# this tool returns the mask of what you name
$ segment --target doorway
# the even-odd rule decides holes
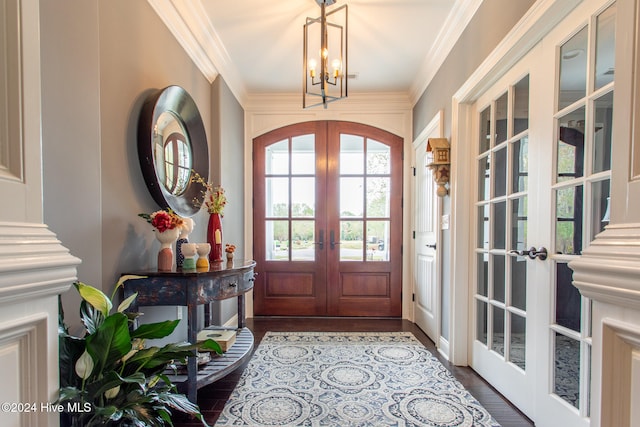
[[[572,285],[572,273],[568,266],[608,223],[607,209],[610,188],[614,74],[614,45],[616,2],[586,1],[477,96],[466,114],[473,122],[474,158],[472,248],[469,263],[472,267],[470,365],[540,426],[588,426],[590,421],[591,387],[591,302]]]
[[[402,261],[402,138],[377,128],[352,122],[332,121],[313,121],[284,127],[255,138],[253,146],[254,198],[254,258],[257,262],[257,275],[254,287],[254,314],[259,315],[353,316],[401,317]]]

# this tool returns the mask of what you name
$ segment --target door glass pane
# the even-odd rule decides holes
[[[524,136],[522,139],[515,141],[512,145],[513,148],[512,153],[512,162],[513,166],[512,179],[512,193],[527,191],[528,187],[528,137]]]
[[[363,261],[363,240],[364,238],[363,221],[340,221],[340,235],[339,237],[340,261]]]
[[[291,174],[304,174],[311,175],[315,174],[315,135],[311,134],[294,137],[292,139],[291,170]]]
[[[505,302],[505,256],[501,255],[492,255],[493,265],[493,278],[492,283],[493,287],[492,292],[493,292],[492,297],[495,300],[501,302]]]
[[[613,92],[610,92],[595,100],[595,117],[593,131],[593,173],[611,170],[611,155],[613,106]]]
[[[524,250],[527,244],[527,196],[511,200],[511,245],[510,249],[515,250]]]
[[[289,217],[289,179],[285,177],[281,178],[265,178],[265,216],[273,218],[276,217]]]
[[[493,248],[498,249],[505,249],[506,233],[506,202],[498,202],[493,205],[494,209],[493,226]]]
[[[554,386],[554,393],[578,409],[580,394],[580,343],[576,340],[556,332],[555,335],[554,367],[555,365]]]
[[[367,142],[367,174],[390,174],[391,170],[390,163],[390,148],[389,146],[374,140],[368,139]]]
[[[568,187],[556,190],[556,253],[580,255],[582,246],[583,208],[583,186]]]
[[[367,261],[389,261],[389,237],[390,225],[389,221],[367,221],[366,226],[366,238],[367,244],[366,249]]]
[[[615,25],[616,5],[614,4],[597,17],[596,29],[595,76],[595,89],[598,89],[613,81],[614,75],[615,53]]]
[[[486,204],[478,207],[478,227],[477,234],[478,232],[477,246],[478,248],[489,249],[489,213],[490,205]]]
[[[479,173],[478,182],[478,200],[488,200],[490,197],[490,155],[488,155],[479,160],[478,175]]]
[[[572,272],[567,263],[559,263],[556,264],[556,299],[555,322],[559,325],[578,332],[580,331],[581,308],[581,296],[579,291],[572,283]]]
[[[477,255],[477,288],[478,286],[477,292],[479,295],[486,296],[488,295],[488,259],[489,255],[486,253],[482,253]]]
[[[500,197],[506,195],[507,179],[507,148],[505,147],[500,149],[495,152],[494,173],[494,197]]]
[[[584,97],[586,93],[587,61],[587,39],[588,35],[587,26],[575,35],[561,47],[560,56],[560,76],[558,106],[558,111]]]
[[[610,182],[608,179],[603,181],[595,182],[592,185],[592,199],[591,201],[592,221],[591,233],[588,240],[592,241],[598,233],[604,231],[604,227],[609,224]]]
[[[480,124],[479,147],[479,153],[485,152],[490,148],[491,134],[491,107],[488,107],[480,113]]]
[[[511,304],[512,306],[522,310],[526,310],[527,273],[527,264],[526,257],[516,256],[509,257],[511,265]]]
[[[286,139],[270,145],[265,150],[265,173],[268,175],[273,175],[277,174],[281,175],[285,175],[289,173],[288,139],[287,141]]]
[[[313,218],[315,215],[315,178],[311,177],[294,177],[291,179],[292,199],[291,217],[309,217]]]
[[[508,94],[505,92],[501,97],[496,100],[495,107],[495,146],[507,140],[507,123],[508,107]]]
[[[286,220],[281,220],[275,221],[267,220],[265,223],[265,246],[266,260],[283,260],[287,261],[289,258],[289,249],[290,245],[289,238],[289,222]]]
[[[510,313],[511,324],[510,345],[510,353],[509,360],[521,369],[524,370],[526,367],[525,359],[526,349],[526,319],[513,313]]]
[[[495,306],[491,306],[492,310],[492,340],[491,349],[503,356],[504,356],[504,309]]]
[[[529,77],[528,75],[518,82],[514,87],[514,100],[513,123],[513,134],[514,136],[528,129],[529,125]]]
[[[373,178],[366,178],[366,185],[367,190],[366,199],[366,215],[368,218],[375,217],[389,217],[390,213],[390,186],[391,182],[390,178],[384,177],[377,177]]]
[[[584,176],[584,154],[585,108],[583,107],[575,111],[566,115],[559,119],[559,137],[557,147],[557,181],[562,182]]]
[[[362,218],[364,215],[364,179],[361,177],[340,177],[340,217],[357,217]]]
[[[291,221],[292,230],[291,235],[292,239],[291,252],[291,259],[294,261],[306,260],[313,261],[315,258],[315,247],[313,243],[315,242],[315,221]]]
[[[364,137],[346,134],[340,134],[340,174],[364,174]]]
[[[476,339],[486,345],[487,345],[487,335],[488,331],[487,324],[487,303],[483,301],[477,299],[477,307],[476,330]]]

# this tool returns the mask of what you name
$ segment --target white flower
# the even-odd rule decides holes
[[[77,375],[81,378],[85,380],[90,376],[92,371],[94,367],[94,362],[90,354],[85,350],[81,356],[80,356],[75,365],[75,371]]]

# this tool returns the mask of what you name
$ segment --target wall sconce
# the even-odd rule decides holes
[[[433,170],[434,180],[438,186],[436,194],[440,197],[443,197],[449,193],[445,185],[449,182],[450,168],[450,144],[446,138],[429,138],[427,144],[427,167]]]

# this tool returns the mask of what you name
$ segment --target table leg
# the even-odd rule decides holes
[[[238,307],[238,328],[244,328],[245,326],[245,319],[246,315],[245,310],[245,293],[238,295],[237,299]]]
[[[190,401],[197,404],[197,356],[193,356],[188,358],[187,365],[187,373],[188,377],[187,386],[187,396]],[[197,305],[193,304],[188,306],[188,341],[193,344],[197,343],[197,332],[198,334],[197,326]]]

